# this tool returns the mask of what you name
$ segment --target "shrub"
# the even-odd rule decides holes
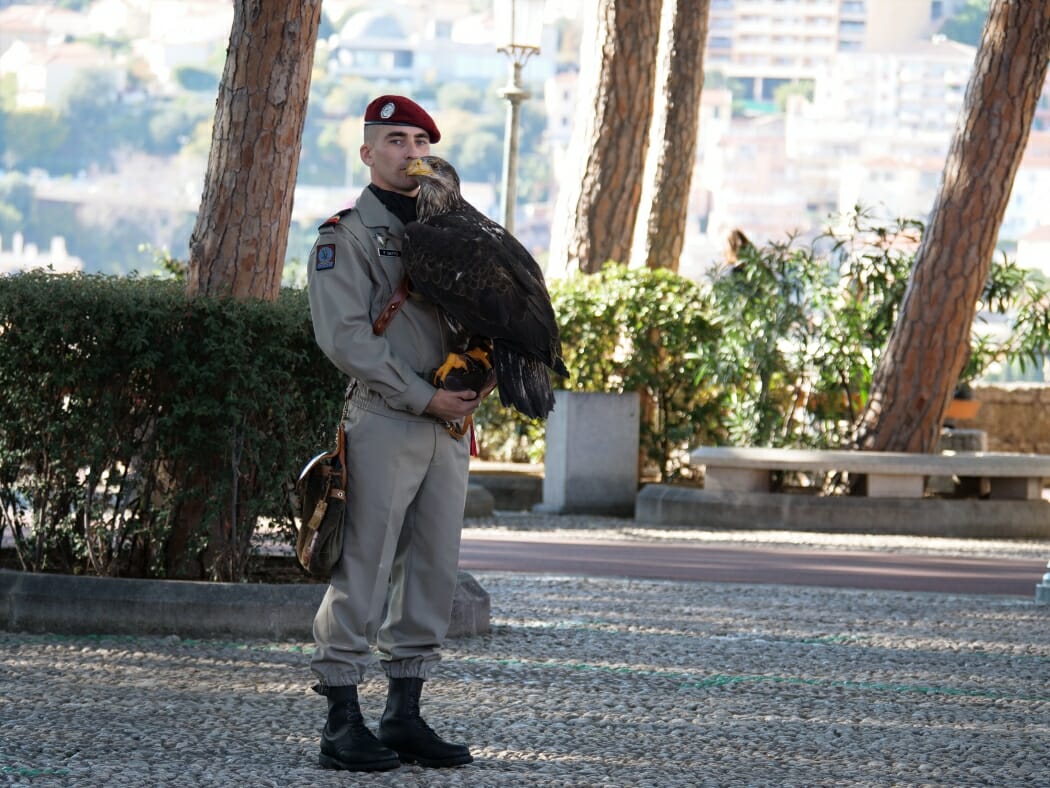
[[[306,457],[328,442],[341,405],[343,380],[314,344],[304,292],[285,290],[275,304],[186,297],[181,284],[151,279],[56,275],[38,272],[0,279],[0,529],[9,529],[25,569],[126,576],[242,579],[251,554],[252,535],[261,518],[270,518],[291,537],[294,525],[287,497],[293,476]]]
[[[723,419],[729,442],[739,445],[833,447],[851,443],[866,405],[874,368],[896,322],[924,227],[920,222],[904,219],[886,225],[875,222],[861,209],[846,216],[843,231],[829,230],[806,246],[791,240],[762,247],[746,246],[736,265],[719,270],[712,278],[712,300],[720,333],[715,347],[699,342],[697,351],[717,359],[713,372],[695,379],[696,385],[717,385],[725,391],[731,404]],[[994,261],[979,301],[969,360],[958,383],[962,386],[981,376],[994,362],[1005,361],[1026,365],[1040,363],[1050,340],[1047,291],[1040,275],[1019,268],[1004,256]],[[1010,330],[996,335],[983,329],[989,315],[1006,315]]]

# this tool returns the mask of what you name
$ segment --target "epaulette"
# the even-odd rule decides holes
[[[355,210],[351,207],[343,210],[332,216],[320,225],[319,224],[318,230],[329,226],[338,225],[343,217]]]

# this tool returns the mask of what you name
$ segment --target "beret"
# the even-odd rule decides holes
[[[366,109],[364,119],[365,125],[381,125],[412,126],[420,128],[427,132],[431,143],[438,143],[441,136],[436,124],[431,116],[419,105],[407,97],[395,95],[382,95],[370,102]]]

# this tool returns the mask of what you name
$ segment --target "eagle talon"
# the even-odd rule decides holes
[[[433,381],[435,385],[442,384],[455,369],[468,370],[468,365],[462,356],[465,354],[449,353],[445,361],[435,372],[433,376]]]
[[[490,375],[491,365],[469,353],[460,353],[454,352],[448,354],[444,363],[436,369],[432,377],[433,385],[452,391],[461,391],[472,390],[477,394],[483,389]]]

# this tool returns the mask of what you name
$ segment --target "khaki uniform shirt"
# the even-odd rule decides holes
[[[404,276],[400,253],[404,226],[366,187],[353,209],[322,225],[308,261],[308,295],[316,342],[329,359],[343,372],[359,383],[351,401],[357,406],[401,418],[428,418],[421,415],[436,391],[428,377],[455,344],[450,329],[436,306],[418,297],[409,297],[380,337],[373,333],[373,321],[381,314]]]

